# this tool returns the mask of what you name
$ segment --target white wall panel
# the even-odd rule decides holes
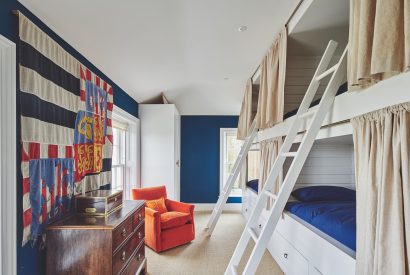
[[[355,183],[354,172],[354,163],[353,144],[350,136],[340,138],[332,138],[316,141],[300,174],[296,183],[298,187],[309,185],[334,185],[343,186],[349,188],[354,188]],[[291,161],[287,160],[285,163],[284,169],[285,173],[289,168]],[[296,150],[298,145],[294,145],[292,150]]]

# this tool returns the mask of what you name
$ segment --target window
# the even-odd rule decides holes
[[[124,183],[125,183],[126,159],[126,135],[127,127],[121,127],[119,122],[113,120],[113,144],[112,167],[112,189],[125,189]]]
[[[220,186],[221,186],[220,190],[223,190],[223,186],[226,184],[230,174],[233,172],[232,170],[241,148],[243,141],[237,139],[237,128],[222,128],[220,131],[220,137],[221,137],[220,141],[221,147],[220,146],[221,156],[221,165]],[[230,196],[242,196],[242,188],[239,182],[239,175],[232,189]]]
[[[139,143],[140,139],[139,132],[139,120],[116,106],[113,111],[112,122],[113,139],[112,166],[112,189],[122,189],[124,199],[131,199],[131,189],[133,188],[140,187],[140,179],[139,166],[140,168]]]

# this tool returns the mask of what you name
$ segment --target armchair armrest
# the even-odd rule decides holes
[[[159,212],[147,207],[145,207],[145,241],[150,247],[155,248],[159,248],[161,245],[161,231],[160,214]]]
[[[174,211],[186,213],[190,213],[192,218],[193,218],[194,205],[180,202],[171,200],[170,199],[166,199],[166,205],[168,210],[170,211]]]

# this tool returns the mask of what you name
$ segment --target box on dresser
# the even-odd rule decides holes
[[[75,202],[76,213],[83,215],[101,215],[99,216],[107,215],[119,209],[122,205],[123,200],[122,195],[122,190],[95,190],[76,197]]]
[[[47,229],[46,245],[47,249],[46,257],[47,274],[102,274],[142,274],[146,274],[145,244],[144,246],[145,227],[144,223],[145,211],[144,201],[123,201],[123,207],[106,216],[94,216],[72,215],[58,222],[51,224]]]

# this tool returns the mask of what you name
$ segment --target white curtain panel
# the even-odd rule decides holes
[[[287,30],[285,26],[261,63],[260,89],[259,91],[258,106],[256,118],[257,118],[257,125],[258,129],[264,129],[269,128],[278,123],[283,121],[284,107],[284,91],[286,68],[287,40]]]
[[[410,176],[409,172],[410,162],[410,103],[406,103],[387,108],[352,119],[355,154],[355,162],[357,193],[357,229],[356,274],[371,275],[393,274],[397,275],[410,273]]]
[[[247,136],[249,132],[250,127],[252,123],[252,79],[249,79],[247,82],[244,97],[242,103],[241,110],[238,123],[237,139],[242,140],[244,140]]]
[[[350,0],[350,21],[348,67],[348,82],[350,87],[353,90],[367,87],[379,81],[400,73],[410,68],[410,0]]]

